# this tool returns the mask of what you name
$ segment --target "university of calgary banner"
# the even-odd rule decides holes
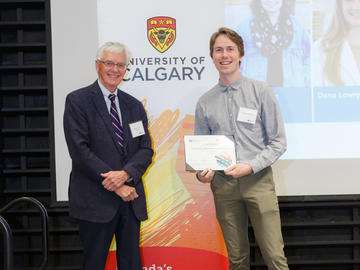
[[[226,270],[228,265],[226,250],[220,229],[216,219],[212,193],[209,184],[204,184],[197,181],[194,173],[185,171],[184,144],[183,139],[184,135],[193,135],[195,104],[199,97],[217,83],[218,74],[212,63],[209,53],[209,41],[211,34],[224,24],[224,1],[213,1],[210,8],[208,0],[190,1],[168,1],[164,0],[144,1],[98,0],[98,10],[99,44],[109,41],[118,41],[126,44],[133,55],[130,70],[126,76],[126,81],[119,87],[143,102],[149,118],[149,124],[155,155],[152,164],[144,176],[144,181],[147,199],[149,219],[142,223],[140,244],[143,264],[143,270],[184,270],[189,269]],[[109,253],[106,270],[116,270],[115,239]]]

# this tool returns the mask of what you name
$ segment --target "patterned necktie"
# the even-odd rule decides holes
[[[124,144],[124,134],[123,136],[124,131],[120,122],[118,113],[116,109],[116,103],[115,98],[116,98],[115,94],[111,94],[107,97],[111,100],[110,115],[115,134],[117,138],[118,143],[121,147],[123,150]]]

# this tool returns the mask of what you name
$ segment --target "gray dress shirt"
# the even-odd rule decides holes
[[[242,163],[249,164],[255,173],[273,164],[286,150],[286,139],[284,126],[278,104],[275,96],[271,88],[264,83],[241,76],[231,85],[227,87],[220,82],[207,92],[201,96],[196,106],[195,119],[195,135],[233,135],[235,140],[236,153],[237,163]]]

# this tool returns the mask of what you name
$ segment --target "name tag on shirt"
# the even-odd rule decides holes
[[[237,121],[243,122],[251,124],[255,124],[258,111],[253,109],[246,108],[240,107],[238,114]]]
[[[142,121],[137,121],[139,122],[135,122],[130,124],[129,125],[132,135],[132,137],[135,138],[141,136],[145,134],[145,132]]]

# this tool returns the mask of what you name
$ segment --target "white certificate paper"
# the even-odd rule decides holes
[[[192,136],[184,136],[185,152],[185,166],[187,171],[196,170],[203,170],[207,168],[214,170],[223,170],[235,164],[236,164],[235,146],[233,136],[217,135],[194,135]]]

